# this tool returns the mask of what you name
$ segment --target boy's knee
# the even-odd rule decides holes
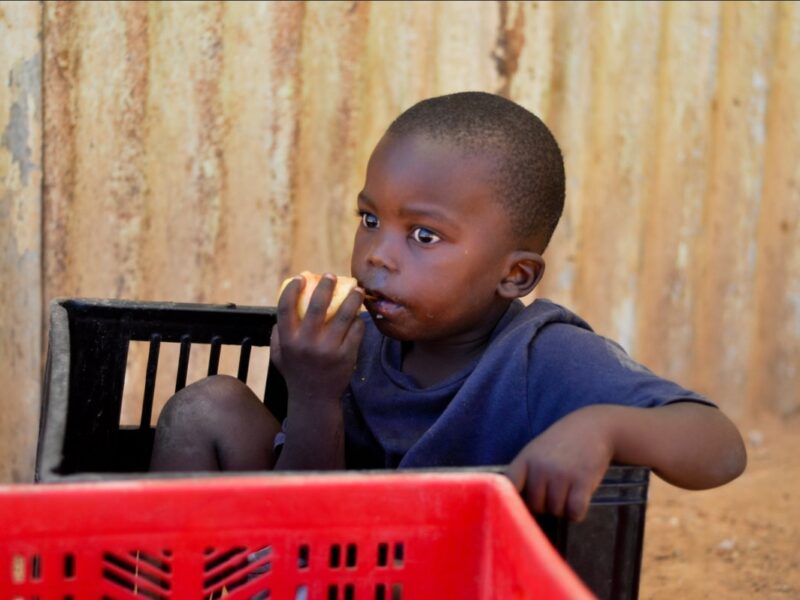
[[[155,470],[234,470],[244,468],[258,469],[271,467],[271,443],[280,426],[252,390],[245,384],[234,377],[223,375],[214,375],[195,382],[178,391],[170,398],[159,416],[151,466]]]
[[[177,392],[167,401],[160,418],[169,421],[176,419],[183,421],[207,420],[221,414],[228,414],[237,407],[260,402],[248,386],[236,378],[228,375],[213,375],[188,385]]]
[[[236,402],[244,400],[250,401],[257,398],[250,388],[244,383],[235,377],[228,375],[212,375],[193,383],[180,391],[191,390],[189,393],[203,398],[209,401],[220,402]]]

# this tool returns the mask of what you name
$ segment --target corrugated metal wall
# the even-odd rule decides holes
[[[41,8],[38,3],[22,4],[0,3],[0,390],[0,481],[21,481],[30,477],[35,449],[39,402],[39,380],[41,376],[42,292],[42,173],[41,42],[38,36],[41,26]]]
[[[552,127],[566,155],[569,205],[548,254],[548,271],[539,293],[569,305],[656,370],[710,395],[735,417],[759,410],[784,413],[800,408],[800,20],[800,4],[791,2],[539,3],[501,2],[179,3],[6,3],[0,3],[0,200],[2,290],[0,294],[0,370],[6,390],[0,401],[0,479],[23,478],[29,471],[35,435],[44,306],[57,295],[272,304],[280,279],[299,269],[346,271],[355,219],[352,211],[369,153],[389,121],[411,103],[428,96],[472,88],[504,93],[538,113]]]

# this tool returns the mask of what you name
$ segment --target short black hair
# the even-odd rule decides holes
[[[565,191],[565,175],[562,154],[554,137],[547,127],[536,115],[512,101],[494,94],[470,91],[430,98],[417,103],[402,113],[388,128],[387,136],[421,135],[453,144],[469,153],[491,153],[500,157],[495,185],[497,198],[509,215],[513,233],[522,239],[540,241],[542,252],[550,239],[563,210]]]

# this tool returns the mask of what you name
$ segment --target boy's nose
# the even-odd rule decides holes
[[[380,240],[376,240],[369,249],[367,256],[367,262],[371,267],[382,268],[391,271],[397,271],[397,261],[395,257],[390,240],[385,238]]]

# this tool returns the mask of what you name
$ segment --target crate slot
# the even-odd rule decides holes
[[[248,560],[253,566],[254,571],[260,574],[269,572],[271,569],[271,563],[270,558],[273,551],[271,546],[266,546],[248,555]]]
[[[19,584],[26,582],[26,558],[22,555],[13,555],[11,563],[11,569],[12,583]]]
[[[143,428],[149,427],[152,419],[153,400],[157,375],[158,361],[160,352],[161,334],[152,334],[149,344],[148,358],[146,367],[144,389],[142,405],[142,413],[140,421],[140,427]]]
[[[69,553],[64,556],[64,579],[70,579],[75,577],[75,563],[74,554]]]
[[[103,577],[121,587],[132,592],[154,600],[158,600],[168,597],[171,587],[171,564],[143,551],[135,550],[125,554],[120,554],[109,552],[103,553]]]
[[[308,586],[304,584],[297,587],[295,595],[295,600],[308,600]]]
[[[41,559],[40,555],[36,554],[31,557],[31,581],[39,581],[41,578]]]
[[[357,544],[351,543],[347,545],[345,563],[346,567],[351,568],[355,568],[357,564]]]
[[[206,552],[208,556],[204,566],[204,571],[208,573],[216,570],[219,566],[224,564],[239,555],[243,555],[248,550],[244,547],[235,547],[227,550],[221,551],[214,549],[207,550]]]
[[[138,572],[138,565],[132,566],[119,558],[107,553],[104,557],[104,567],[101,573],[104,579],[132,593],[136,596],[140,596],[154,600],[168,600],[169,582],[160,582],[155,578],[147,577]]]
[[[378,547],[377,566],[380,567],[388,567],[388,549],[389,545],[386,543],[379,543]]]
[[[227,550],[221,551],[212,548],[205,551],[204,578],[203,582],[204,594],[215,595],[224,591],[227,593],[243,586],[265,578],[272,569],[272,547],[268,545],[263,545],[254,550],[243,546],[235,547]],[[269,590],[260,590],[260,592],[269,593]]]
[[[159,344],[159,353],[156,367],[157,373],[154,383],[153,401],[152,410],[150,421],[150,426],[155,427],[159,416],[166,402],[174,393],[174,383],[173,374],[176,373],[180,350],[180,344],[173,342],[166,342],[162,340]]]
[[[304,569],[308,569],[309,565],[309,547],[306,543],[299,546],[298,553],[298,569],[302,570]]]
[[[341,546],[338,544],[334,544],[330,546],[330,551],[329,566],[332,568],[339,568],[341,565]]]
[[[155,391],[155,384],[158,367],[157,361],[160,344],[160,339],[154,350],[152,341],[129,341],[119,420],[119,427],[140,427],[144,417],[145,405],[144,397],[147,397],[148,384],[152,385],[150,408],[152,413],[152,396]],[[151,356],[152,352],[156,352],[155,363],[151,365]],[[152,369],[152,373],[147,372]]]
[[[157,572],[169,574],[172,570],[171,564],[166,560],[162,560],[158,558],[141,551],[133,551],[128,553],[135,562],[136,560],[137,566],[142,566],[146,569],[150,567],[154,568]],[[166,550],[163,554],[166,559],[172,553]]]
[[[399,542],[394,544],[394,568],[402,568],[404,564],[404,544],[401,542]]]

